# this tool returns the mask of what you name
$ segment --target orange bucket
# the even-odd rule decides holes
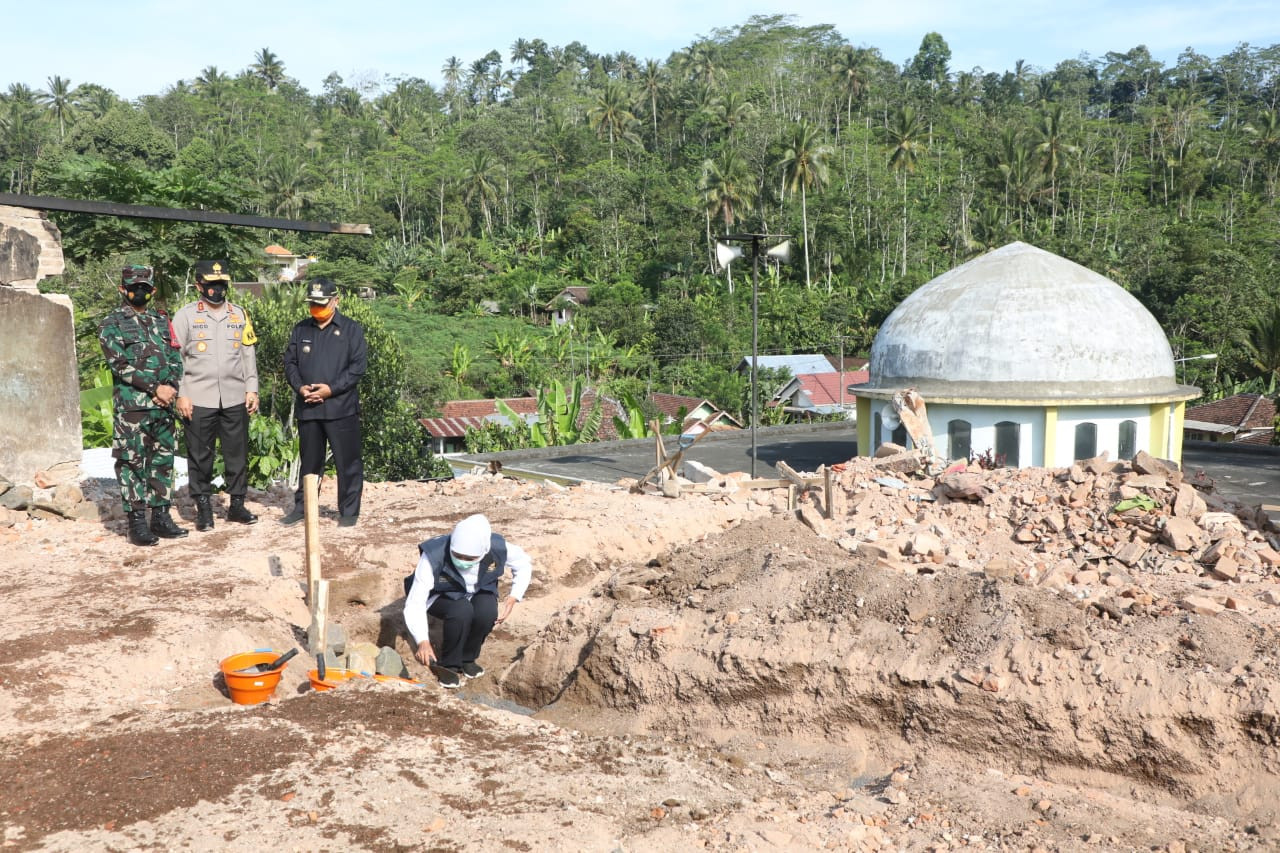
[[[354,678],[361,678],[366,677],[361,672],[337,668],[326,668],[326,676],[324,680],[320,680],[317,668],[308,671],[308,678],[313,689],[319,691],[325,691],[333,689],[342,683]]]
[[[424,684],[421,681],[413,679],[386,675],[376,674],[372,677],[378,682],[401,682],[417,686]]]
[[[283,670],[283,666],[271,672],[257,673],[236,672],[240,670],[274,661],[281,654],[274,651],[260,651],[233,655],[222,660],[219,666],[233,702],[242,705],[253,705],[267,701],[273,694],[280,680]]]

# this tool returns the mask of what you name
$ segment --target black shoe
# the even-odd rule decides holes
[[[485,671],[483,667],[474,662],[464,662],[461,667],[461,673],[470,680],[484,675]]]
[[[431,664],[431,670],[436,676],[441,686],[448,689],[455,689],[461,686],[461,680],[458,672],[450,668],[445,667],[435,664]]]
[[[207,495],[199,495],[194,498],[197,514],[195,527],[197,531],[204,532],[214,528],[214,520],[210,497]]]
[[[295,506],[293,510],[282,518],[280,524],[288,526],[294,525],[302,521],[304,517],[304,512],[303,508]]]
[[[147,524],[145,509],[128,511],[127,539],[131,544],[139,546],[153,546],[158,543],[159,537],[151,531]]]
[[[242,495],[232,495],[230,499],[230,505],[226,515],[226,519],[231,522],[246,524],[255,524],[258,520],[258,516],[247,510],[244,503],[245,497]]]
[[[168,505],[160,507],[152,507],[151,512],[150,529],[157,537],[169,539],[187,537],[188,529],[177,527],[170,515]]]
[[[358,519],[358,515],[343,515],[339,517],[338,524],[339,527],[353,527],[357,525]]]

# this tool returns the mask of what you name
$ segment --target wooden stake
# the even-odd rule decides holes
[[[824,465],[822,469],[824,484],[823,482],[824,494],[823,503],[825,511],[825,517],[830,520],[834,517],[833,496],[833,476],[831,467]]]
[[[788,510],[793,511],[797,509],[797,496],[798,490],[796,484],[792,483],[788,483],[787,490],[787,506]]]
[[[308,647],[311,655],[324,654],[327,644],[327,609],[329,593],[329,581],[320,579],[315,581],[311,589],[311,624],[308,631]]]
[[[313,604],[312,597],[316,583],[321,579],[321,569],[318,518],[318,491],[319,475],[309,474],[303,477],[304,523],[304,559],[307,570],[307,587],[309,604]]]

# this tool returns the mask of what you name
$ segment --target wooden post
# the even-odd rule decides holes
[[[787,506],[788,510],[792,511],[796,510],[798,505],[797,496],[798,490],[796,484],[789,482],[787,486]]]
[[[824,491],[824,501],[825,517],[830,520],[834,518],[833,495],[833,475],[830,466],[823,465]]]
[[[311,623],[308,633],[308,642],[310,654],[314,656],[325,653],[327,645],[327,609],[329,593],[329,581],[321,579],[314,582],[311,592]]]
[[[307,571],[307,595],[311,618],[308,634],[309,651],[312,655],[323,654],[327,645],[327,621],[328,581],[321,578],[321,557],[318,520],[318,499],[319,475],[309,474],[303,477],[304,523],[304,552]]]
[[[318,528],[318,493],[319,475],[309,474],[303,477],[304,521],[304,557],[307,570],[307,582],[308,604],[314,604],[313,596],[315,585],[321,578],[320,546]]]

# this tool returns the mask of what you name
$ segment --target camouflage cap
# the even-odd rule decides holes
[[[144,284],[154,287],[152,280],[153,275],[153,271],[151,267],[139,265],[132,265],[126,267],[122,270],[121,285],[125,287],[138,284]]]
[[[216,281],[230,281],[229,264],[223,260],[208,260],[198,262],[195,266],[195,275],[197,279],[207,282]]]
[[[321,276],[307,280],[306,300],[315,303],[325,303],[338,294],[337,285],[331,279]]]

